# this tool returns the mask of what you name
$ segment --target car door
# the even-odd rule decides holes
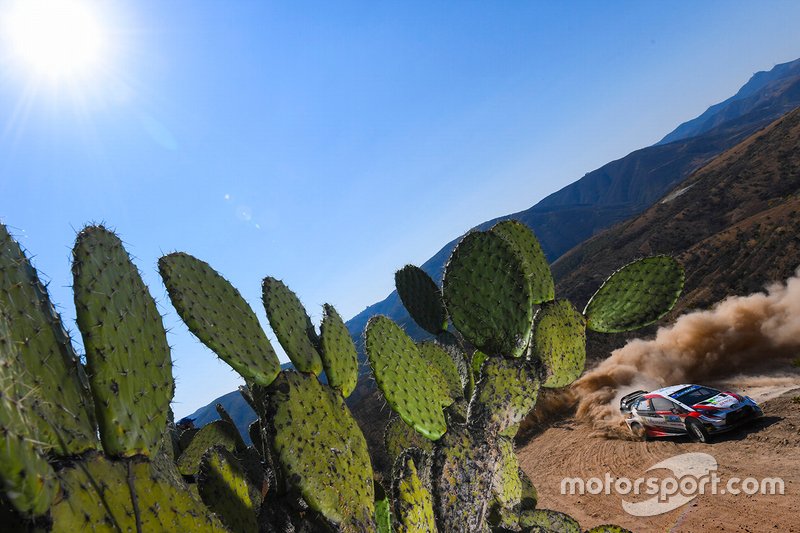
[[[659,420],[659,424],[666,430],[673,432],[685,431],[685,425],[682,414],[685,416],[685,410],[679,407],[675,402],[663,397],[655,397],[650,400],[656,416]]]
[[[650,399],[643,398],[638,401],[635,408],[638,418],[645,427],[659,429],[661,428],[661,420],[654,411]]]

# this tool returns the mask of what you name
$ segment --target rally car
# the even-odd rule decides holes
[[[684,384],[662,388],[651,392],[637,391],[623,397],[620,402],[620,409],[628,426],[634,435],[642,438],[683,435],[687,434],[694,440],[700,442],[709,442],[712,435],[729,430],[763,416],[763,411],[751,398],[731,392],[724,392],[705,386],[690,384]]]

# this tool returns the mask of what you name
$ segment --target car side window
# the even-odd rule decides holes
[[[665,398],[660,397],[656,397],[652,399],[652,405],[654,410],[659,412],[666,411],[671,411],[678,406],[671,401]]]
[[[651,411],[653,410],[649,399],[642,398],[636,405],[636,409],[638,412],[642,412]]]

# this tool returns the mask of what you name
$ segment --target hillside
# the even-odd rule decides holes
[[[639,256],[666,253],[676,256],[685,267],[687,274],[685,291],[673,313],[673,317],[689,309],[705,308],[729,295],[747,294],[761,289],[770,282],[790,277],[800,264],[800,238],[797,233],[800,222],[800,110],[795,110],[725,153],[701,169],[640,215],[588,240],[565,254],[552,265],[558,292],[582,306],[610,271]],[[594,335],[591,340],[594,355],[600,357],[624,341],[624,336],[609,337]]]
[[[596,234],[645,210],[697,169],[800,104],[800,59],[756,74],[732,98],[713,106],[698,118],[681,125],[657,145],[635,151],[623,158],[609,163],[547,197],[527,210],[490,220],[476,226],[479,230],[487,228],[499,220],[516,219],[525,223],[536,232],[549,259],[554,261],[580,243]],[[376,314],[384,314],[403,325],[412,336],[424,336],[404,310],[395,292],[384,300],[369,307],[346,323],[354,338],[359,338],[368,318]],[[440,279],[444,264],[459,238],[455,238],[421,266],[436,280]]]

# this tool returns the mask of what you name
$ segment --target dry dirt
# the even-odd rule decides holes
[[[539,494],[539,507],[563,511],[576,518],[585,529],[607,523],[615,523],[636,532],[697,532],[706,531],[751,532],[775,531],[800,533],[800,377],[776,380],[753,379],[728,388],[749,395],[760,402],[765,412],[765,418],[737,431],[718,436],[711,444],[694,443],[687,438],[641,442],[612,439],[594,435],[592,430],[571,420],[561,421],[518,449],[521,466],[534,482]],[[616,478],[661,477],[671,474],[665,470],[645,471],[660,461],[688,452],[704,452],[716,458],[723,488],[730,478],[756,478],[779,477],[784,479],[784,495],[705,494],[674,510],[653,517],[637,517],[627,514],[622,507],[623,497],[616,494],[561,495],[561,481],[564,477],[603,478],[607,472]],[[649,496],[625,496],[629,501],[643,501]]]

